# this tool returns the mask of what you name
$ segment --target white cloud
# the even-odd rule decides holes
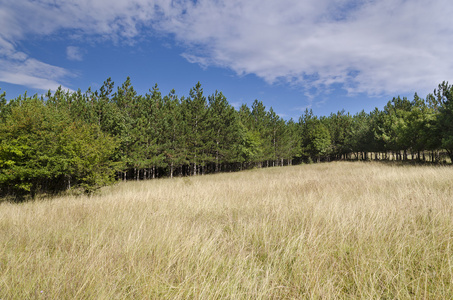
[[[73,46],[68,46],[66,49],[67,58],[70,60],[81,61],[83,60],[83,52],[79,47]]]
[[[111,40],[115,42],[135,37],[139,34],[138,26],[145,26],[148,21],[152,20],[151,14],[154,10],[154,4],[146,0],[132,1],[113,0],[109,1],[73,0],[64,0],[60,1],[46,0],[29,1],[25,0],[5,0],[0,3],[0,60],[1,67],[0,72],[0,81],[46,90],[54,89],[73,74],[68,70],[39,61],[18,50],[16,45],[21,41],[31,37],[35,39],[41,36],[63,33],[68,36],[83,38],[95,36],[96,40]],[[69,46],[66,53],[69,60],[83,60],[83,52],[80,48]]]
[[[0,37],[0,63],[1,67],[0,72],[0,81],[15,84],[22,85],[28,87],[45,90],[56,90],[60,85],[65,89],[69,89],[63,86],[60,82],[62,79],[71,75],[68,71],[62,68],[44,63],[37,60],[20,51],[16,51],[14,45],[8,42]]]
[[[142,0],[63,0],[56,2],[52,0],[4,0],[0,6],[0,55],[6,63],[13,59],[13,67],[2,71],[11,73],[31,58],[11,58],[26,55],[16,50],[14,41],[25,39],[29,35],[39,36],[65,32],[74,37],[108,39],[118,43],[123,41],[132,42],[153,33],[170,34],[187,49],[182,55],[189,61],[205,67],[212,65],[233,69],[237,74],[255,74],[270,83],[283,82],[303,87],[308,91],[328,91],[333,84],[341,84],[350,94],[365,93],[370,95],[391,94],[417,91],[421,93],[430,91],[441,81],[450,79],[453,68],[451,53],[453,46],[453,28],[451,24],[453,5],[450,0],[303,0],[198,0],[156,1]],[[58,82],[70,72],[61,69],[58,77],[49,73],[32,75],[43,79]],[[75,50],[73,58],[80,58]]]
[[[186,13],[174,14],[159,25],[162,29],[174,33],[177,39],[186,43],[188,50],[184,56],[190,61],[205,65],[215,65],[230,68],[240,74],[254,73],[270,83],[282,81],[310,88],[326,89],[333,84],[341,84],[349,93],[388,94],[416,91],[429,91],[440,82],[450,78],[453,62],[450,58],[453,45],[453,31],[451,25],[451,16],[453,12],[453,4],[446,0],[425,1],[421,0],[344,1],[326,0],[301,1],[295,0],[272,1],[254,0],[244,1],[240,0],[214,1],[201,0],[196,3],[184,2],[178,8]]]
[[[167,2],[163,0],[156,1],[140,0],[125,1],[121,0],[62,0],[58,1],[50,0],[4,0],[0,7],[0,16],[7,16],[6,20],[0,21],[3,37],[8,39],[22,37],[27,34],[49,35],[62,30],[68,30],[75,31],[80,35],[91,35],[95,34],[112,38],[129,38],[137,36],[141,25],[149,25],[153,20],[158,2]]]
[[[25,86],[36,89],[45,90],[50,90],[54,91],[61,86],[63,90],[71,90],[71,89],[62,85],[59,82],[49,79],[24,73],[0,71],[0,81],[20,85]]]

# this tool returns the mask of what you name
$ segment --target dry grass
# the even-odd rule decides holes
[[[453,299],[453,171],[452,167],[396,166],[373,163],[352,163],[342,162],[257,170],[218,175],[124,183],[103,190],[101,195],[90,197],[67,197],[20,204],[0,203],[0,299],[212,299],[281,299],[318,298],[337,299],[371,298],[404,299],[410,298]]]

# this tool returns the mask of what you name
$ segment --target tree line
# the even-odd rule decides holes
[[[377,159],[441,161],[440,153],[445,152],[453,161],[453,87],[445,81],[423,100],[416,93],[413,100],[397,97],[388,102],[382,110],[376,109],[369,113],[361,112],[354,115],[342,111],[318,118],[308,108],[297,121],[281,119],[271,107],[268,111],[261,101],[255,100],[251,106],[243,105],[237,110],[230,105],[221,91],[205,96],[200,82],[191,89],[188,96],[179,97],[173,89],[168,95],[162,95],[157,84],[144,95],[139,95],[133,87],[129,78],[114,91],[114,83],[109,77],[100,89],[72,92],[59,89],[41,96],[25,94],[7,101],[5,93],[0,95],[0,196],[23,197],[40,193],[52,194],[68,190],[81,190],[89,192],[118,180],[136,180],[178,176],[189,176],[259,167],[281,166],[304,162],[315,162],[345,159]]]

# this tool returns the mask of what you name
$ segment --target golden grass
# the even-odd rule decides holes
[[[89,197],[65,197],[19,204],[0,203],[0,299],[301,299],[408,298],[453,299],[453,167],[398,166],[375,163],[333,163],[264,169],[217,175],[123,183],[104,189],[101,195]]]

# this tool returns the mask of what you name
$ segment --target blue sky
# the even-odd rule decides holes
[[[179,0],[175,1],[153,0],[59,0],[3,0],[0,4],[0,88],[7,93],[7,98],[13,98],[26,91],[31,94],[54,90],[60,85],[67,89],[98,89],[106,78],[111,77],[119,86],[129,75],[137,92],[144,94],[157,83],[164,95],[174,88],[179,96],[187,96],[191,87],[200,81],[207,95],[221,90],[235,107],[243,103],[250,105],[256,98],[286,119],[299,117],[306,108],[311,108],[316,115],[327,115],[342,109],[355,114],[363,109],[368,112],[377,107],[381,109],[392,97],[400,95],[411,99],[416,91],[422,98],[444,80],[452,81],[453,63],[451,52],[453,48],[453,3],[448,0],[261,0]]]

